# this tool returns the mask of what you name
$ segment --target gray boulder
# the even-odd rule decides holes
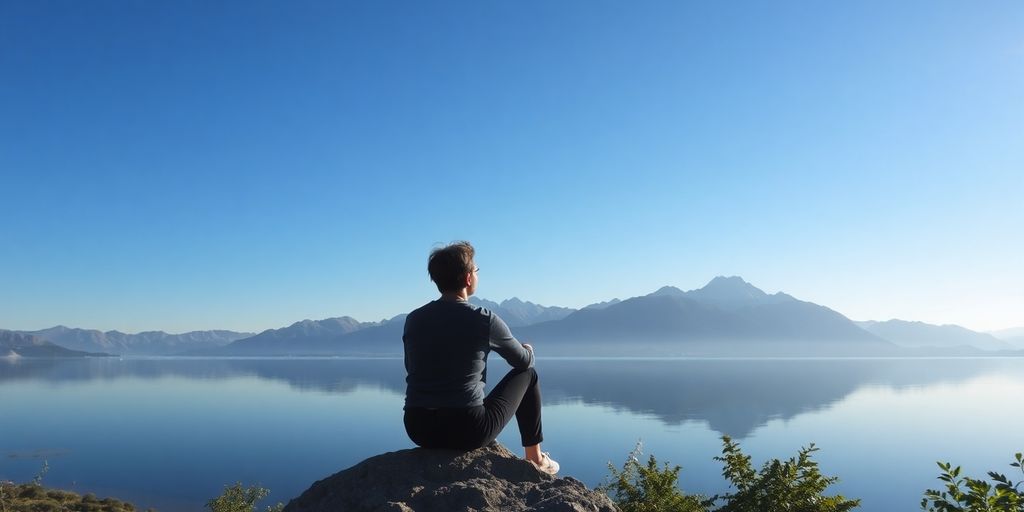
[[[499,444],[493,444],[473,451],[438,450],[417,448],[387,453],[369,458],[352,467],[317,482],[284,508],[284,512],[443,512],[466,511],[614,512],[618,510],[606,494],[588,489],[582,482],[570,477],[554,477],[540,472],[530,463],[518,457]]]

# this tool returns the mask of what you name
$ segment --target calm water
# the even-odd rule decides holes
[[[922,490],[937,486],[935,460],[951,460],[976,477],[988,470],[1008,471],[1013,452],[1024,450],[1024,359],[594,360],[543,359],[538,362],[545,402],[545,446],[562,465],[563,473],[593,485],[603,482],[609,461],[619,465],[641,438],[645,452],[683,466],[681,486],[685,491],[712,494],[726,490],[717,456],[723,433],[737,438],[758,465],[769,457],[787,458],[809,442],[817,443],[822,472],[842,478],[835,491],[863,499],[863,510],[917,510]],[[401,360],[315,359],[112,359],[104,360],[0,362],[0,479],[30,481],[46,460],[50,466],[42,481],[47,485],[120,498],[163,511],[198,510],[227,484],[239,481],[271,488],[271,501],[288,501],[315,481],[374,454],[411,447],[402,427],[404,372]],[[515,422],[498,440],[518,451]],[[507,366],[494,360],[490,377],[496,382]]]

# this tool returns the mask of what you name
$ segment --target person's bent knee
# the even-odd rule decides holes
[[[514,368],[508,373],[513,374],[521,374],[519,373],[529,374],[532,378],[536,378],[538,375],[534,366],[524,368]]]
[[[535,367],[531,366],[526,370],[530,373],[533,384],[539,381],[539,375]]]

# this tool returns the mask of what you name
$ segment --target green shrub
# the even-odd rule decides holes
[[[932,512],[1024,512],[1024,493],[1020,488],[1021,482],[1014,483],[1004,475],[993,471],[987,472],[994,484],[968,477],[960,477],[961,470],[960,466],[952,468],[950,463],[937,462],[942,472],[938,478],[946,483],[946,491],[927,489],[921,502],[921,509]],[[1015,461],[1010,465],[1024,473],[1024,455],[1016,452]]]
[[[827,496],[823,494],[827,487],[838,481],[838,477],[827,477],[821,474],[817,463],[812,458],[812,454],[819,450],[812,444],[799,450],[797,456],[784,461],[773,459],[764,463],[759,472],[754,470],[748,455],[743,454],[737,443],[727,436],[723,436],[723,456],[714,458],[724,463],[723,475],[737,491],[717,498],[726,501],[718,510],[722,512],[756,512],[768,510],[783,510],[797,512],[842,512],[859,507],[860,499],[849,500],[840,495]]]
[[[34,483],[16,484],[9,482],[0,482],[0,512],[66,512],[70,511],[83,512],[134,512],[135,508],[132,504],[109,498],[98,502],[93,495],[90,500],[89,495],[83,497],[73,492],[55,489],[48,489]]]
[[[234,485],[225,487],[225,491],[219,496],[208,501],[206,506],[213,512],[254,512],[256,509],[256,503],[266,497],[269,493],[268,489],[256,486],[252,486],[247,488],[243,488],[241,482],[236,482]],[[283,509],[283,504],[279,503],[276,506],[266,508],[266,512],[278,512]]]
[[[609,494],[623,512],[707,512],[710,501],[700,495],[684,495],[677,486],[678,475],[681,470],[680,466],[669,467],[667,463],[660,469],[654,456],[650,456],[646,465],[640,464],[639,459],[643,446],[639,442],[625,462],[621,471],[617,470],[610,462],[608,466],[611,474],[610,482],[598,488]]]
[[[724,463],[723,474],[736,492],[707,498],[699,495],[687,495],[678,489],[677,482],[681,468],[667,463],[660,467],[652,454],[644,466],[639,462],[640,445],[631,453],[620,472],[610,464],[611,477],[609,483],[601,487],[624,512],[704,512],[712,510],[719,512],[755,512],[783,510],[797,512],[844,512],[858,507],[861,500],[849,500],[840,495],[824,496],[824,491],[839,479],[822,475],[811,455],[818,450],[813,444],[800,450],[797,456],[784,461],[773,459],[765,463],[759,471],[755,470],[748,455],[743,454],[738,444],[724,435],[722,456],[714,458]],[[711,508],[719,502],[718,508]]]

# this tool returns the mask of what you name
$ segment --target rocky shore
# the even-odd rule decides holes
[[[595,512],[616,512],[617,508],[605,494],[589,489],[581,482],[570,477],[554,477],[540,472],[530,463],[518,457],[499,444],[493,443],[486,447],[467,452],[450,450],[408,449],[375,456],[317,482],[285,506],[284,512],[436,512],[475,511]]]

